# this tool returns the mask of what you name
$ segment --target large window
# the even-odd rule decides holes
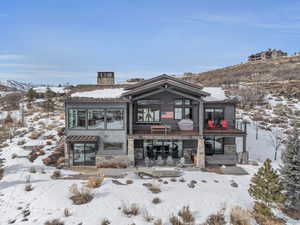
[[[115,142],[104,142],[104,150],[107,151],[116,151],[123,150],[123,143]]]
[[[124,111],[120,109],[111,109],[106,111],[107,129],[123,129],[124,127]]]
[[[72,144],[73,150],[73,164],[74,166],[81,165],[95,165],[96,153],[96,144],[94,143],[74,143],[76,144]]]
[[[224,109],[222,108],[206,108],[205,111],[205,115],[206,127],[208,127],[208,121],[213,121],[213,124],[215,128],[221,127],[221,123],[223,119],[224,121]]]
[[[104,129],[105,127],[105,111],[103,110],[88,110],[88,128],[91,129]]]
[[[170,155],[173,159],[177,159],[183,157],[183,143],[182,141],[172,140],[144,140],[143,144],[144,146],[144,156],[149,158],[152,159],[156,159],[160,156],[164,159],[166,159]]]
[[[91,109],[87,110],[83,109],[69,109],[68,114],[68,128],[73,129],[124,129],[124,110],[122,109]]]
[[[81,128],[86,128],[86,110],[78,109],[70,109],[69,112],[68,118],[69,124],[69,128],[74,128],[72,129]]]
[[[159,122],[160,120],[160,101],[158,100],[139,100],[141,101],[137,101],[137,108],[138,106],[137,113],[137,121],[140,122],[150,122],[148,123],[155,122]]]
[[[187,99],[176,99],[174,102],[175,107],[174,110],[175,118],[176,120],[187,119],[192,119],[192,107],[191,100]]]
[[[224,138],[220,137],[208,136],[204,138],[205,140],[205,151],[206,155],[220,154],[224,154]]]

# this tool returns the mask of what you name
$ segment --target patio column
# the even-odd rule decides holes
[[[198,139],[197,147],[196,162],[196,167],[201,168],[205,168],[205,151],[204,140],[202,136],[199,136]]]
[[[128,159],[131,166],[134,166],[135,162],[134,151],[134,139],[132,138],[128,138]]]
[[[132,135],[133,133],[133,104],[131,100],[129,103],[129,134]]]
[[[201,99],[199,102],[199,135],[203,136],[201,135],[203,135],[203,125],[204,115],[203,111],[204,112],[203,102]]]

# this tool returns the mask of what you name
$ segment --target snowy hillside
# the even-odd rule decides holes
[[[26,91],[32,87],[32,85],[27,83],[20,82],[13,80],[8,80],[6,81],[0,81],[0,85],[5,87],[11,90]]]
[[[0,144],[0,167],[4,168],[4,173],[0,183],[0,224],[33,225],[44,225],[46,221],[58,219],[66,225],[100,225],[104,218],[109,220],[111,225],[153,225],[157,219],[161,219],[163,225],[170,225],[169,218],[185,206],[189,206],[196,224],[203,224],[209,216],[223,210],[225,218],[229,225],[231,209],[238,206],[246,210],[252,209],[254,201],[248,194],[250,180],[259,167],[254,165],[238,165],[250,174],[248,175],[228,175],[211,172],[182,170],[182,177],[174,179],[166,178],[160,180],[154,179],[142,179],[133,173],[135,168],[116,173],[126,176],[118,178],[106,177],[100,187],[91,189],[92,200],[86,204],[75,206],[70,198],[71,194],[69,190],[72,184],[77,184],[79,188],[87,186],[87,179],[82,178],[84,173],[87,177],[95,175],[99,170],[78,170],[60,169],[61,177],[54,179],[53,174],[58,169],[44,165],[43,160],[54,152],[60,139],[58,131],[65,126],[62,104],[57,110],[49,115],[37,107],[26,111],[26,127],[16,129],[14,137],[11,141],[7,140]],[[251,119],[251,113],[240,110],[239,113],[249,120],[247,142],[250,159],[262,163],[265,159],[274,157],[274,149],[270,142],[270,130],[262,126],[258,127],[258,139],[256,139],[256,123]],[[124,207],[134,204],[139,208],[139,213],[135,216],[124,216]],[[299,225],[299,221],[292,220],[285,216],[279,210],[274,210],[275,215],[285,219],[288,225]],[[42,153],[32,162],[27,158],[32,152],[35,145],[42,149]],[[160,193],[153,193],[145,186],[150,185],[160,188]],[[20,112],[16,111],[11,113],[14,119],[20,119]],[[272,164],[277,168],[280,163],[280,151],[277,161]],[[159,204],[153,204],[154,198],[159,198]],[[250,225],[258,225],[252,218]],[[238,148],[243,145],[238,140]],[[2,119],[7,114],[2,113]],[[30,185],[29,192],[26,188]],[[151,222],[146,220],[151,218]]]

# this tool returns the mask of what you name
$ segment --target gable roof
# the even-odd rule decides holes
[[[193,84],[189,82],[173,77],[175,76],[171,76],[164,74],[157,76],[153,78],[148,79],[140,82],[136,84],[131,85],[125,88],[127,90],[135,89],[136,88],[147,85],[147,84],[156,82],[162,80],[172,80],[179,83],[195,88],[200,89],[200,90],[204,88],[203,87],[198,85]]]
[[[160,76],[144,81],[126,88],[127,91],[121,96],[128,96],[137,94],[153,90],[162,89],[167,89],[171,87],[174,88],[181,89],[198,96],[209,96],[210,94],[202,90],[203,88],[204,87],[200,86],[184,81],[180,80],[171,76],[165,75],[160,75]]]

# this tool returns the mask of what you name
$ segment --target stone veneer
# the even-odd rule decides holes
[[[205,168],[205,148],[204,141],[203,137],[198,137],[197,149],[196,160],[196,167],[201,168]]]

